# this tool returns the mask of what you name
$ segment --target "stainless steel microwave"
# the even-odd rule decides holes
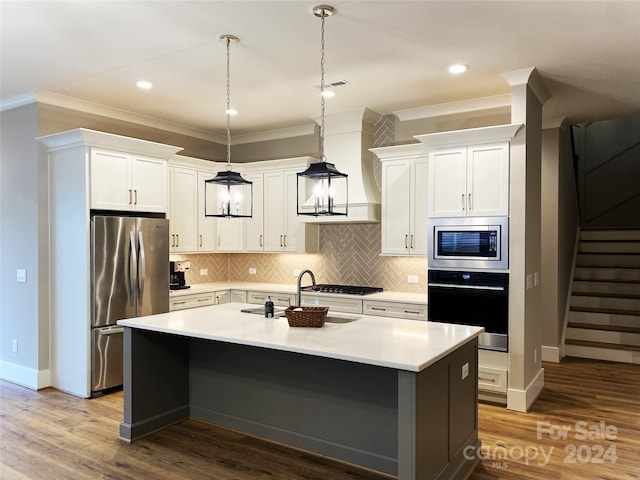
[[[504,270],[508,269],[509,225],[509,217],[453,217],[451,218],[431,218],[428,223],[429,232],[428,241],[428,266],[432,268],[446,268],[461,269],[474,268]]]

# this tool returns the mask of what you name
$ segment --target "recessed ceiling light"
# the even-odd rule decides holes
[[[147,81],[142,80],[137,82],[137,87],[141,89],[150,89],[153,87],[152,83]]]
[[[469,65],[463,64],[454,64],[449,67],[449,72],[452,74],[460,74],[465,72],[469,70]]]

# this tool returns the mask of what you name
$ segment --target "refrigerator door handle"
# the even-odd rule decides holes
[[[135,298],[134,285],[137,285],[138,281],[137,270],[138,258],[137,249],[135,243],[134,231],[130,231],[130,243],[129,247],[130,251],[130,255],[127,269],[129,278],[129,305],[134,307],[135,303]],[[133,276],[130,274],[133,269]]]
[[[144,291],[144,287],[146,274],[146,267],[145,252],[142,232],[138,232],[138,240],[140,252],[139,264],[138,268],[139,272],[138,304],[141,304]]]
[[[102,336],[107,335],[120,334],[124,332],[124,327],[109,327],[111,328],[106,328],[99,330],[99,335]]]

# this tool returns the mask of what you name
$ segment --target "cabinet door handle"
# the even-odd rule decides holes
[[[175,301],[171,303],[174,305],[181,305],[186,303],[186,301]]]
[[[209,298],[207,297],[203,298],[200,298],[196,301],[200,302],[204,302],[209,301]]]
[[[175,235],[173,234],[172,233],[171,238],[172,236],[171,247],[175,247]]]
[[[263,234],[259,235],[259,246],[262,247],[263,247],[263,235],[261,235]]]
[[[287,247],[287,236],[285,233],[284,238],[284,247]]]
[[[414,245],[414,236],[412,233],[410,236],[410,247],[411,249],[415,248]]]
[[[468,206],[468,210],[470,211],[472,210],[472,206],[471,193],[469,193],[467,194]]]
[[[137,189],[134,189],[134,204],[137,204]]]
[[[266,297],[262,296],[254,296],[253,298],[256,300],[266,300]]]
[[[408,235],[405,235],[405,247],[407,250],[408,246]]]
[[[214,302],[218,305],[220,304],[220,300],[219,296],[216,296],[216,302]]]
[[[280,235],[280,246],[283,247],[283,235]]]
[[[176,247],[179,247],[179,234],[176,234]]]
[[[410,314],[414,314],[419,315],[420,313],[419,311],[405,310],[404,309],[404,313]]]
[[[465,194],[463,194],[461,195],[462,205],[462,209],[464,212],[465,208]]]
[[[290,302],[290,299],[288,298],[276,298],[277,301],[282,302]]]
[[[386,308],[380,307],[372,307],[374,306],[370,307],[371,310],[384,311],[386,311]]]
[[[219,249],[220,246],[220,234],[218,234],[218,238],[217,241],[218,239],[217,243]]]
[[[495,383],[496,381],[496,379],[492,378],[488,378],[480,377],[479,375],[478,380],[481,381]]]
[[[129,203],[131,206],[132,202],[132,189],[127,190],[129,191]]]
[[[199,246],[202,247],[203,245],[203,236],[201,235],[199,235],[200,243],[199,241]]]

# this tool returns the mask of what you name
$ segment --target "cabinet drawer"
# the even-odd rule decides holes
[[[247,291],[247,303],[256,304],[261,304],[263,305],[266,301],[267,297],[271,297],[272,300],[275,306],[285,306],[294,305],[295,301],[295,295],[291,294],[272,292],[261,292]]]
[[[363,313],[362,306],[362,300],[358,299],[353,299],[325,296],[301,295],[301,305],[308,306],[318,306],[329,307],[331,311],[337,312],[361,314]]]
[[[182,295],[174,298],[170,298],[169,303],[169,310],[172,311],[184,309],[193,308],[204,306],[213,305],[216,303],[215,292],[190,295]]]
[[[507,370],[483,366],[479,366],[478,371],[478,389],[480,390],[503,393],[506,393],[507,389]]]
[[[390,317],[408,319],[422,320],[427,321],[427,311],[426,304],[400,303],[369,300],[364,300],[363,311],[364,314]]]
[[[234,303],[247,303],[247,292],[243,290],[231,290],[230,293],[230,301]]]

